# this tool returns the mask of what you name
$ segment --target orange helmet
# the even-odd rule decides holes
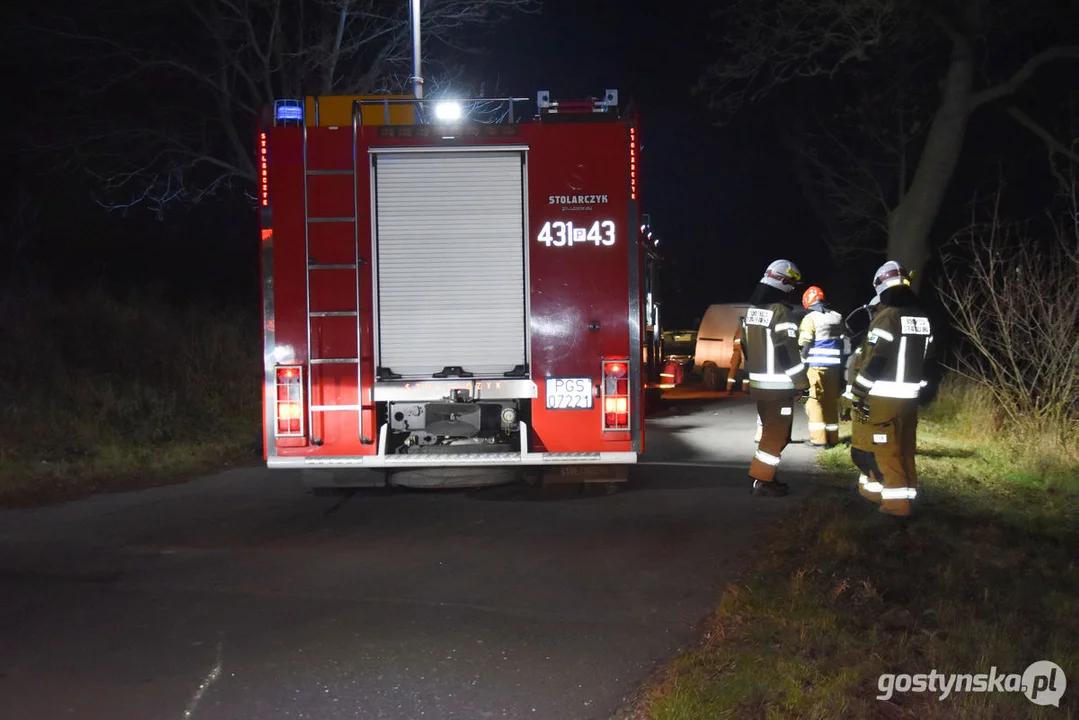
[[[819,286],[810,286],[803,295],[802,300],[802,304],[805,309],[807,309],[816,302],[822,301],[825,299],[823,291]]]

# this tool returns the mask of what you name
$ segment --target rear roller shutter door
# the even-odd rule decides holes
[[[518,151],[381,153],[376,156],[377,279],[379,366],[407,378],[429,377],[447,367],[458,366],[476,375],[500,376],[525,362],[525,293],[522,153]]]

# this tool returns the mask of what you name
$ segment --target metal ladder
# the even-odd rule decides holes
[[[360,442],[371,443],[364,435],[362,408],[361,332],[360,315],[359,267],[361,262],[359,248],[357,155],[357,129],[354,121],[352,129],[351,169],[325,169],[309,167],[309,148],[308,127],[305,121],[303,128],[304,216],[306,279],[306,325],[308,356],[310,366],[307,375],[308,423],[314,445],[321,445],[321,439],[314,436],[315,425],[313,421],[315,413],[353,411],[357,412],[357,425]],[[351,215],[322,217],[312,217],[309,212],[310,200],[310,186],[309,179],[314,176],[347,176],[352,178],[352,202]],[[356,369],[356,404],[315,405],[313,394],[313,372],[316,365],[354,365]],[[320,223],[349,223],[352,227],[352,262],[328,264],[313,262],[310,245],[311,226]],[[355,352],[348,357],[315,357],[315,349],[312,343],[312,325],[326,317],[355,317]],[[355,305],[353,310],[311,310],[312,282],[317,282],[320,274],[349,272],[355,292]]]

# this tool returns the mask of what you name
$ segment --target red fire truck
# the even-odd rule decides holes
[[[264,322],[264,449],[269,468],[373,469],[382,482],[393,484],[397,471],[430,468],[627,466],[644,448],[643,391],[647,357],[643,334],[647,247],[641,236],[637,121],[618,107],[617,91],[608,90],[602,99],[559,103],[540,91],[535,115],[518,122],[513,109],[523,98],[438,103],[406,97],[327,96],[277,101],[263,115],[259,133],[261,234]],[[325,482],[334,487],[371,484],[371,473],[338,472]],[[469,113],[505,103],[500,121],[477,121]]]

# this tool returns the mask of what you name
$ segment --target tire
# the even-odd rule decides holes
[[[721,378],[719,369],[717,366],[709,364],[702,369],[702,384],[704,389],[712,391],[720,389]]]

